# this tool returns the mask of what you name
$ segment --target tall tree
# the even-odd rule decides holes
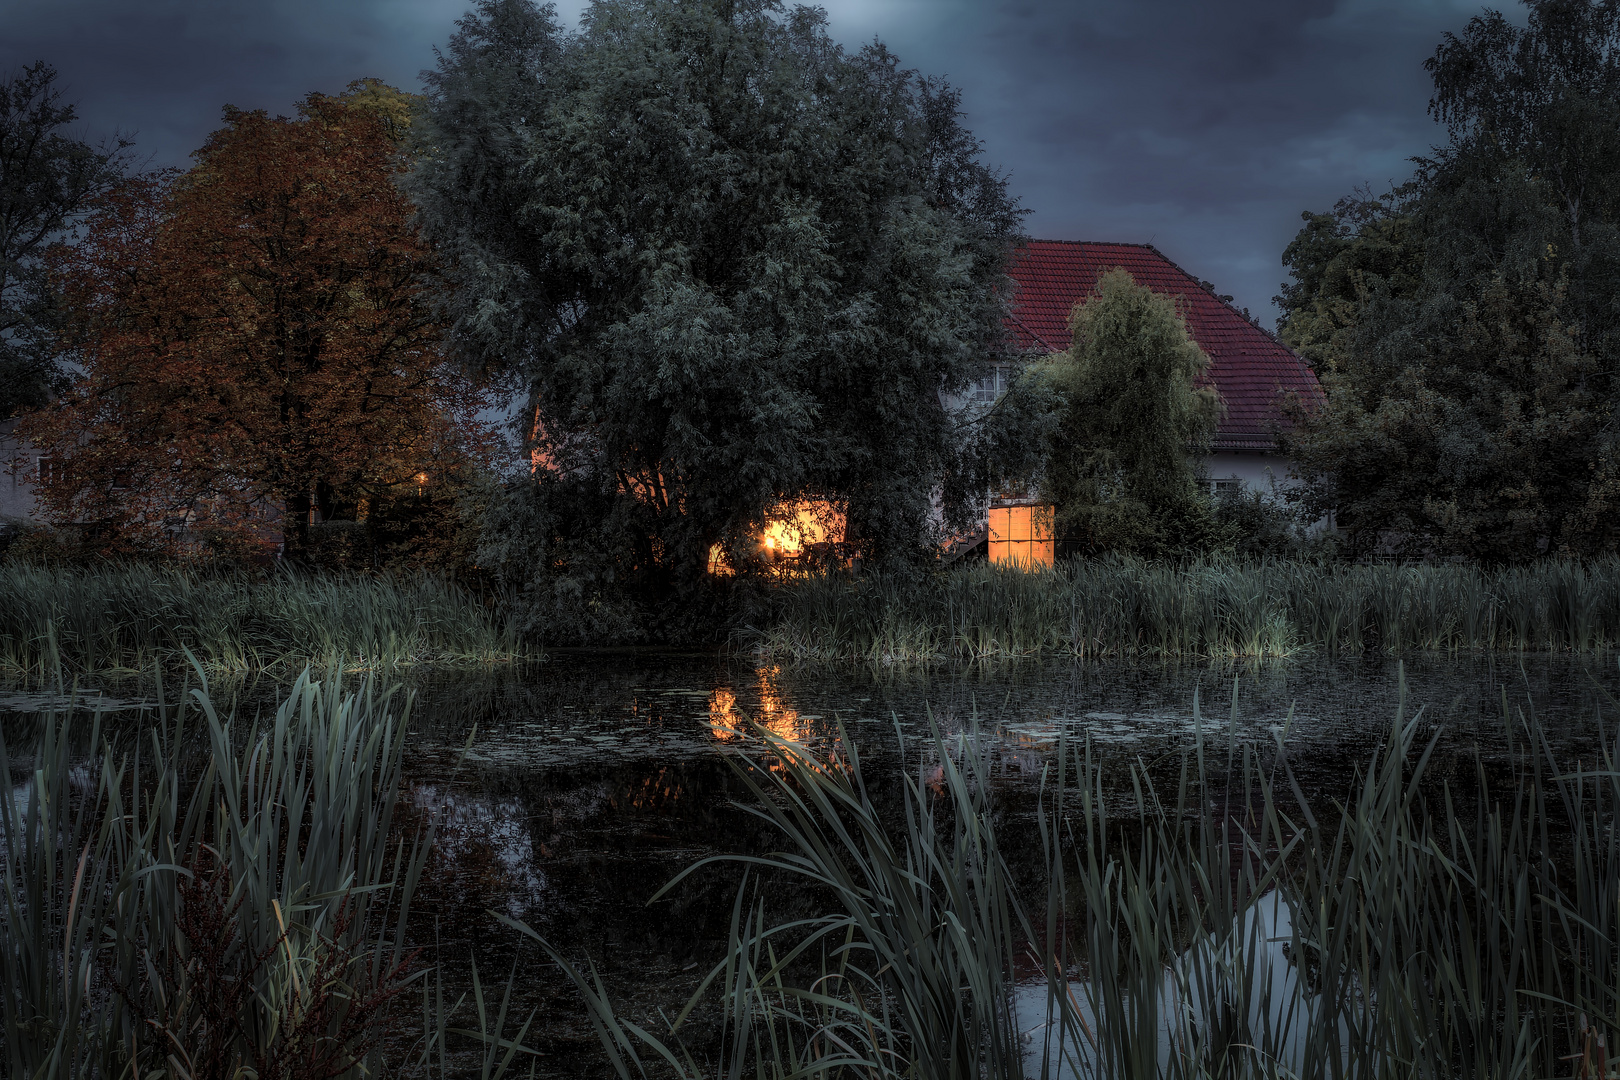
[[[1312,215],[1285,257],[1295,280],[1281,295],[1283,339],[1306,351],[1323,375],[1329,406],[1297,427],[1296,450],[1314,510],[1336,509],[1354,548],[1505,561],[1553,552],[1590,553],[1611,547],[1620,459],[1613,421],[1620,357],[1620,227],[1620,8],[1591,0],[1534,0],[1523,28],[1492,11],[1472,20],[1460,36],[1447,34],[1428,65],[1436,86],[1430,111],[1446,125],[1450,140],[1387,200],[1353,199],[1330,219]]]
[[[382,112],[365,104],[311,94],[294,120],[227,108],[226,126],[210,136],[189,173],[128,184],[101,203],[81,243],[57,251],[56,274],[74,322],[77,360],[84,372],[57,406],[26,418],[27,437],[53,451],[56,478],[40,494],[57,521],[102,523],[133,542],[162,544],[175,538],[174,526],[234,544],[281,531],[291,557],[301,554],[313,508],[330,513],[415,485],[461,447],[477,403],[470,384],[444,360],[430,292],[438,264],[410,223],[410,204],[394,182],[405,165]]]
[[[92,203],[122,178],[129,163],[130,140],[119,137],[94,145],[70,133],[77,114],[56,84],[57,72],[42,60],[0,80],[0,419],[43,403],[51,390],[61,385],[62,375],[55,363],[48,332],[54,305],[40,259],[47,247],[71,229]]]
[[[1038,372],[1059,401],[1058,422],[1050,437],[1042,494],[1055,505],[1057,530],[1091,552],[1111,550],[1161,556],[1187,553],[1215,535],[1208,500],[1196,482],[1195,455],[1206,451],[1220,416],[1220,399],[1213,389],[1196,385],[1210,361],[1191,337],[1174,300],[1136,283],[1127,270],[1117,269],[1102,275],[1093,294],[1075,306],[1071,319],[1072,346]]]
[[[412,181],[428,233],[450,255],[457,284],[454,331],[469,362],[512,370],[528,391],[524,424],[539,467],[523,498],[537,578],[588,590],[629,579],[650,596],[686,592],[703,575],[712,544],[739,543],[782,498],[825,498],[847,512],[850,538],[871,557],[901,557],[926,545],[933,495],[960,453],[955,423],[940,394],[966,385],[1001,349],[1004,266],[1021,219],[1002,179],[979,162],[979,145],[962,126],[956,92],[905,69],[879,44],[848,54],[828,37],[822,12],[759,0],[597,0],[575,36],[561,33],[550,11],[523,0],[484,0],[461,23],[430,80],[422,135],[430,147]]]

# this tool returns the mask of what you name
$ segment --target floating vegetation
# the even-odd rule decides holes
[[[796,661],[856,661],[885,664],[1058,655],[1081,657],[1147,656],[1280,657],[1307,650],[1334,653],[1484,650],[1596,650],[1620,646],[1620,560],[1550,560],[1525,566],[1490,569],[1460,565],[1329,564],[1281,561],[1175,564],[1112,560],[1068,562],[1034,572],[989,565],[950,570],[923,579],[834,575],[805,578],[782,585],[769,625],[745,633],[744,640],[771,658]]]

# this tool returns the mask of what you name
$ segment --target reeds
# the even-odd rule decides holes
[[[829,575],[800,579],[779,588],[768,624],[745,633],[744,640],[777,660],[858,661],[883,664],[1056,655],[1080,657],[1151,656],[1272,657],[1307,651],[1333,653],[1489,650],[1597,650],[1620,646],[1620,559],[1588,563],[1560,560],[1494,570],[1458,565],[1364,565],[1277,561],[1177,565],[1123,560],[1076,561],[1034,572],[982,565],[917,578]]]
[[[1046,855],[1045,893],[1021,902],[996,837],[1007,824],[988,788],[988,752],[974,735],[937,739],[906,784],[902,821],[868,798],[860,760],[846,740],[828,757],[755,729],[758,751],[738,768],[783,844],[779,854],[743,858],[787,885],[825,898],[816,914],[777,924],[747,882],[739,889],[728,948],[691,1004],[655,1033],[619,1017],[601,984],[551,945],[545,946],[580,988],[612,1067],[619,1075],[908,1078],[1370,1078],[1614,1077],[1610,1054],[1620,1026],[1620,742],[1611,736],[1594,762],[1563,763],[1532,715],[1518,718],[1512,760],[1442,784],[1429,775],[1435,743],[1420,741],[1421,718],[1396,715],[1385,743],[1341,790],[1309,798],[1294,779],[1284,741],[1270,748],[1202,738],[1166,765],[1104,763],[1084,744],[1059,745],[1035,821]],[[726,1020],[718,1048],[689,1047],[684,1026],[704,994],[715,996]]]
[[[91,569],[62,569],[0,564],[0,678],[47,680],[59,669],[82,673],[149,672],[157,665],[179,665],[186,650],[211,674],[279,669],[293,673],[307,665],[388,666],[427,662],[473,662],[509,659],[522,651],[497,611],[454,584],[436,577],[394,578],[281,573],[262,579],[197,572],[185,569],[109,565]]]
[[[0,1058],[9,1077],[135,1077],[198,1080],[256,1075],[287,1080],[356,1076],[375,1059],[409,965],[403,927],[432,832],[404,841],[392,833],[408,707],[367,685],[354,695],[305,676],[297,680],[269,723],[245,732],[216,712],[205,687],[182,696],[136,743],[119,747],[96,718],[74,722],[72,710],[46,714],[26,765],[0,740],[0,768],[15,786],[0,803]]]

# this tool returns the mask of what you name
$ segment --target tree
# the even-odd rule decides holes
[[[1296,427],[1295,450],[1313,512],[1336,509],[1354,550],[1391,550],[1413,555],[1458,555],[1497,563],[1556,551],[1584,555],[1608,548],[1620,454],[1612,427],[1620,328],[1612,298],[1620,289],[1620,164],[1614,117],[1620,113],[1620,23],[1611,5],[1578,0],[1538,0],[1522,29],[1492,11],[1471,21],[1461,37],[1447,34],[1428,66],[1436,85],[1431,109],[1451,139],[1388,199],[1345,202],[1331,220],[1313,214],[1285,256],[1295,283],[1284,287],[1281,336],[1308,354],[1323,375],[1329,405]]]
[[[1189,334],[1175,301],[1136,283],[1126,270],[1116,269],[1101,276],[1093,294],[1075,306],[1071,316],[1072,346],[1038,373],[1060,401],[1058,421],[1049,443],[1042,495],[1055,505],[1057,533],[1075,539],[1086,551],[1122,551],[1155,556],[1178,555],[1208,545],[1215,532],[1208,501],[1196,481],[1195,455],[1207,450],[1221,412],[1217,392],[1196,384],[1210,362]]]
[[[74,105],[64,102],[55,70],[41,60],[0,81],[0,419],[15,415],[20,409],[42,405],[52,390],[60,388],[62,377],[48,344],[47,332],[54,307],[40,258],[47,247],[72,228],[89,206],[122,178],[129,162],[130,141],[119,136],[95,146],[67,133],[76,118]]]
[[[928,550],[933,497],[961,454],[957,428],[940,395],[965,386],[1002,348],[1006,261],[1021,219],[1002,179],[979,162],[979,147],[962,126],[956,92],[905,69],[879,44],[849,54],[827,37],[822,12],[759,0],[597,0],[571,37],[528,0],[484,0],[458,27],[429,82],[421,135],[429,147],[412,181],[427,232],[450,257],[455,338],[468,364],[510,372],[527,392],[524,429],[538,467],[503,520],[524,523],[506,550],[527,554],[524,572],[545,595],[592,596],[628,584],[645,597],[689,596],[703,578],[712,544],[740,547],[783,499],[824,499],[847,513],[849,539],[869,558],[900,559]],[[962,518],[967,501],[952,497],[948,511]]]
[[[124,542],[164,546],[205,536],[238,547],[281,531],[290,557],[303,554],[312,514],[364,517],[369,505],[424,486],[456,459],[467,443],[477,399],[469,382],[444,360],[431,292],[438,262],[410,224],[410,204],[394,182],[406,165],[376,108],[311,94],[294,120],[227,108],[226,126],[211,135],[188,173],[131,182],[101,202],[80,244],[56,250],[55,274],[72,318],[74,357],[84,370],[59,405],[26,419],[26,437],[51,450],[57,478],[40,493],[56,521],[100,524]]]

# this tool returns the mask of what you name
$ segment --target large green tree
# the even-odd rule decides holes
[[[463,20],[428,79],[428,102],[416,130],[428,146],[412,184],[426,230],[448,255],[457,284],[450,313],[466,361],[510,375],[525,395],[521,424],[536,467],[492,521],[539,585],[590,610],[600,589],[632,583],[646,597],[685,595],[703,575],[712,544],[736,546],[782,498],[824,498],[847,513],[850,539],[871,558],[903,558],[927,545],[932,499],[961,465],[962,435],[941,397],[972,380],[1001,349],[1004,269],[1021,217],[1001,178],[983,165],[950,88],[906,70],[878,43],[850,54],[828,38],[821,11],[760,0],[597,0],[575,34],[561,31],[551,10],[522,0],[484,0]],[[957,484],[946,510],[965,516],[967,487]]]
[[[1449,141],[1419,165],[1415,177],[1383,199],[1351,198],[1329,215],[1311,215],[1283,258],[1294,280],[1283,288],[1280,335],[1316,365],[1328,392],[1328,407],[1298,427],[1295,448],[1313,511],[1336,509],[1353,548],[1505,561],[1553,552],[1592,553],[1610,546],[1620,474],[1612,415],[1620,362],[1620,198],[1620,8],[1588,0],[1532,0],[1524,27],[1492,11],[1472,20],[1461,35],[1447,35],[1427,65],[1436,85],[1430,111],[1446,126]]]
[[[48,247],[71,231],[92,204],[122,178],[129,164],[129,140],[117,137],[95,145],[71,134],[76,111],[56,83],[57,72],[42,60],[0,80],[0,419],[41,403],[64,382],[49,335],[57,305],[41,260]]]
[[[1135,282],[1127,270],[1117,269],[1102,275],[1093,294],[1075,306],[1071,319],[1072,347],[1032,373],[1048,386],[1057,403],[1056,425],[1050,430],[1042,494],[1055,505],[1057,531],[1088,552],[1122,551],[1151,556],[1179,555],[1208,544],[1216,532],[1208,500],[1197,481],[1195,458],[1207,449],[1220,415],[1220,399],[1213,389],[1196,385],[1210,362],[1189,333],[1175,301]]]

